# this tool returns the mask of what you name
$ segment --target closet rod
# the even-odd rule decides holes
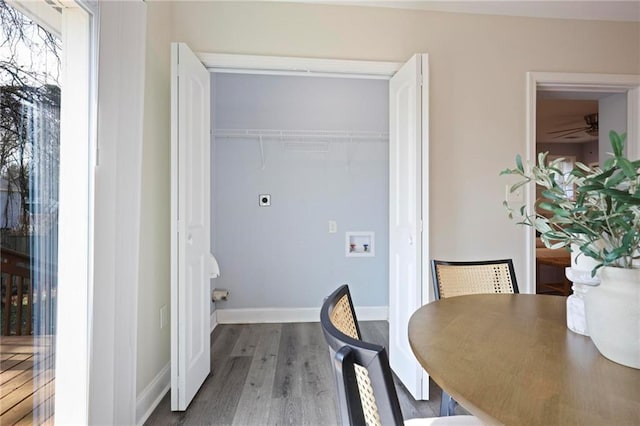
[[[216,129],[212,132],[215,137],[228,138],[239,138],[254,137],[267,139],[284,140],[297,139],[330,140],[347,142],[354,141],[358,142],[369,141],[387,142],[390,134],[382,132],[358,131],[332,131],[310,130],[284,130],[262,129]]]

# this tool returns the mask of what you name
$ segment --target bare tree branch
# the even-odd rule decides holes
[[[17,202],[12,194],[19,194],[20,214],[20,226],[26,233],[31,228],[30,217],[33,202],[42,202],[44,194],[31,194],[30,181],[41,171],[59,167],[59,122],[60,96],[59,77],[61,42],[53,35],[19,12],[0,0],[0,181],[7,194],[5,204],[0,211],[7,213],[13,208],[8,204]],[[55,195],[47,194],[49,201],[57,205],[57,189]],[[0,226],[9,226],[6,216]]]

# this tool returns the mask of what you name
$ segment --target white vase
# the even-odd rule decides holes
[[[590,336],[587,324],[585,310],[585,303],[584,299],[586,294],[593,286],[597,286],[600,282],[599,277],[592,277],[590,271],[581,271],[567,266],[565,272],[566,276],[573,284],[572,286],[573,294],[567,297],[566,306],[567,327],[574,332],[586,336]]]
[[[640,269],[630,269],[610,267],[602,267],[599,275],[601,282],[598,286],[592,287],[584,296],[588,330],[595,345],[602,355],[617,363],[634,368],[640,369]]]
[[[584,301],[584,297],[590,288],[599,284],[600,280],[597,276],[592,277],[591,272],[597,265],[596,261],[580,252],[579,246],[573,244],[571,254],[571,267],[566,268],[565,275],[572,283],[573,294],[568,296],[566,303],[566,307],[567,326],[571,331],[585,336],[589,336],[589,331],[587,326]]]

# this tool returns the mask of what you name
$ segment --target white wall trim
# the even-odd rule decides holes
[[[92,57],[98,45],[91,30],[96,18],[78,6],[63,9],[62,20],[62,75],[64,85],[61,103],[60,132],[59,210],[58,271],[57,327],[55,368],[56,378],[55,419],[60,424],[85,424],[89,422],[89,398],[92,343],[91,321],[95,313],[92,294],[94,282],[92,272],[93,246],[92,230],[94,217],[91,202],[94,192],[92,155],[95,136],[93,132],[95,117],[92,105],[95,100],[94,62]]]
[[[215,310],[215,311],[211,313],[210,320],[210,333],[212,333],[219,323],[218,320],[218,310]]]
[[[60,6],[60,2],[53,5],[45,1],[21,0],[7,0],[7,4],[13,7],[36,22],[51,33],[56,35],[58,38],[62,38],[62,13],[61,13],[55,9]]]
[[[254,323],[278,323],[301,322],[318,322],[320,317],[320,307],[315,308],[272,308],[220,309],[216,310],[218,323],[223,324]],[[356,306],[355,309],[359,321],[376,320],[388,320],[388,306]]]
[[[170,361],[160,371],[138,396],[136,400],[136,425],[143,425],[159,404],[170,388]]]
[[[640,94],[640,75],[626,74],[563,73],[551,72],[527,72],[526,111],[526,161],[533,162],[536,158],[536,112],[537,90],[542,89],[548,91],[608,93],[627,93],[627,148],[628,156],[633,159],[640,158]],[[526,271],[526,280],[521,292],[526,293],[535,293],[535,251],[534,247],[535,231],[530,227],[524,227],[523,232],[526,232],[525,244]],[[535,202],[535,188],[528,184],[525,188],[525,198],[527,206],[533,206]]]
[[[623,93],[634,87],[640,85],[640,75],[630,74],[608,74],[586,73],[534,72],[529,72],[528,75],[535,80],[538,88],[550,91],[602,92],[613,93]]]
[[[293,74],[351,77],[378,78],[388,79],[401,67],[402,63],[378,61],[367,61],[309,58],[231,54],[196,52],[197,55],[205,66],[211,71],[226,72]]]
[[[372,321],[383,320],[388,321],[388,306],[356,306],[355,309],[357,317],[359,321]],[[319,319],[319,312],[317,317]]]
[[[89,424],[134,424],[136,419],[136,394],[139,263],[142,153],[144,106],[146,31],[146,5],[141,1],[129,2],[100,2],[100,23],[98,102],[98,153],[95,172],[94,233],[94,311],[92,329],[91,376],[89,394]]]

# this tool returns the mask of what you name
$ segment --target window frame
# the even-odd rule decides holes
[[[8,0],[8,4],[15,8],[61,39],[63,48],[61,72],[62,88],[60,119],[59,230],[58,253],[58,277],[55,383],[55,422],[61,424],[89,424],[89,372],[91,356],[91,325],[93,313],[93,218],[94,184],[93,173],[96,160],[98,4],[89,0],[59,0],[55,2],[20,0]]]

